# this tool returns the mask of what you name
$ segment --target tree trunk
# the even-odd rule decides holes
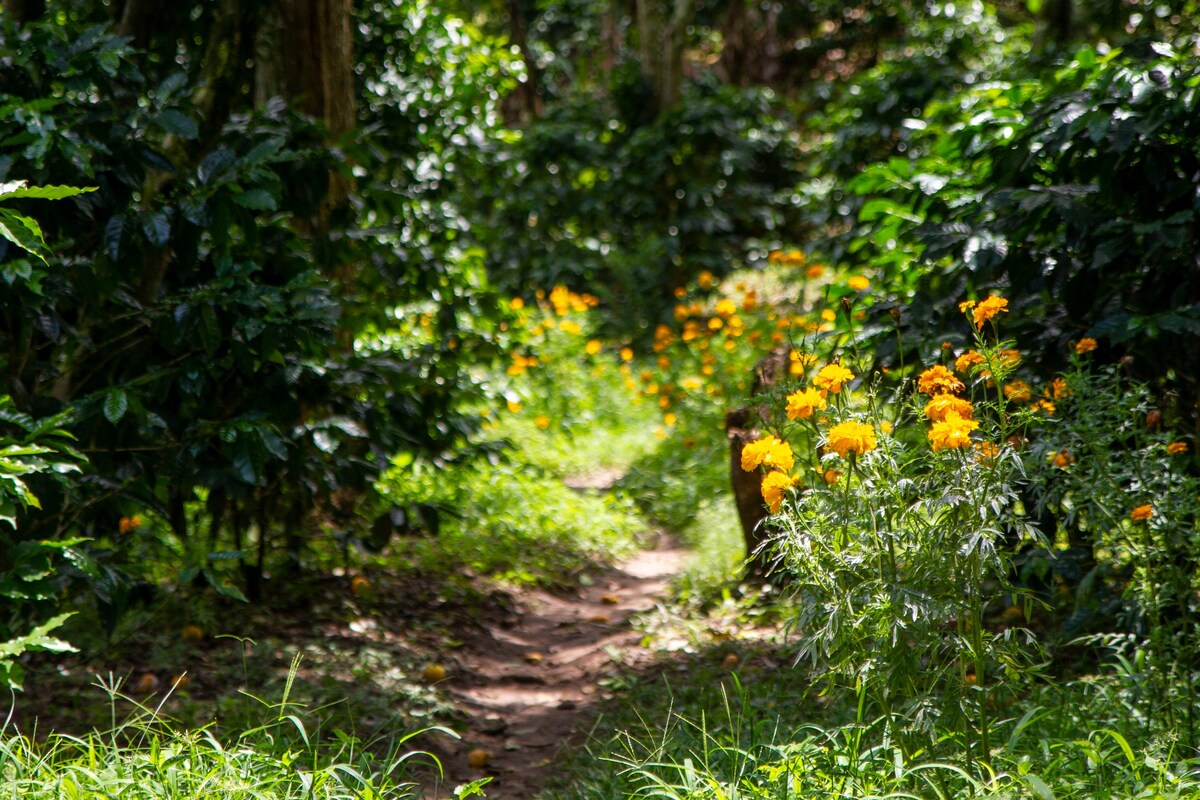
[[[13,17],[18,24],[23,24],[38,19],[43,16],[46,10],[45,0],[3,0],[3,8],[6,15]]]
[[[119,35],[131,37],[133,46],[139,49],[146,49],[156,26],[157,18],[162,5],[162,0],[126,0],[120,19],[116,26],[116,31]]]
[[[353,0],[280,0],[260,29],[255,78],[256,105],[262,106],[273,97],[280,96],[294,108],[321,121],[334,140],[353,129],[357,121],[354,79],[353,32]],[[331,175],[326,194],[307,233],[318,236],[327,230],[333,213],[345,205],[353,185],[348,178],[336,173]],[[328,276],[344,283],[352,279],[353,271],[344,266],[325,269]]]
[[[509,17],[510,37],[521,53],[526,69],[526,79],[512,94],[513,103],[511,107],[511,119],[506,120],[510,125],[516,122],[527,124],[542,115],[542,99],[540,93],[540,71],[528,45],[528,24],[522,0],[508,0],[507,4]]]
[[[673,0],[670,18],[663,0],[637,0],[638,35],[642,74],[653,89],[658,113],[670,110],[678,104],[682,86],[684,46],[686,42],[686,31],[694,16],[696,8],[696,0]]]
[[[337,136],[352,129],[356,122],[352,37],[352,0],[280,0],[270,20],[264,25],[260,39],[258,67],[256,73],[256,92],[258,105],[263,105],[273,96],[281,96],[299,110],[322,121],[331,134]]]

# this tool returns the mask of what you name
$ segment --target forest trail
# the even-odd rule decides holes
[[[630,623],[637,614],[653,609],[666,595],[669,580],[678,573],[690,553],[661,533],[654,549],[641,551],[569,595],[530,589],[514,596],[511,616],[497,620],[484,620],[464,637],[444,688],[466,719],[461,741],[441,740],[433,750],[442,762],[444,777],[430,776],[422,783],[422,797],[431,800],[454,797],[454,787],[487,777],[493,779],[483,788],[489,800],[529,800],[541,790],[560,756],[567,748],[583,744],[582,724],[593,704],[607,697],[602,681],[615,670],[635,668],[653,658],[653,651],[640,647],[640,635]],[[486,767],[472,766],[471,752],[487,751]]]

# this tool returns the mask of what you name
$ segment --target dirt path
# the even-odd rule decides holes
[[[455,786],[491,776],[485,791],[489,800],[529,800],[540,790],[563,749],[580,741],[579,727],[592,704],[604,698],[603,678],[617,668],[633,667],[650,658],[650,652],[639,646],[640,635],[629,624],[635,614],[652,609],[664,596],[668,580],[678,572],[688,553],[661,536],[657,548],[642,552],[568,597],[534,590],[516,596],[513,615],[497,624],[481,625],[458,650],[443,687],[469,719],[461,741],[437,748],[446,775],[440,780],[431,777],[422,788],[426,800],[452,798]],[[470,763],[485,758],[487,763],[481,768]]]

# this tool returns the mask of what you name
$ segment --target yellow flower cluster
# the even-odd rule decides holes
[[[978,428],[978,423],[973,420],[965,418],[953,411],[949,411],[942,420],[934,422],[928,434],[929,441],[935,451],[965,447],[971,445],[970,432]]]
[[[824,410],[828,406],[825,397],[821,392],[810,387],[798,391],[788,396],[787,401],[786,412],[788,419],[807,419],[812,418],[814,411]]]
[[[974,411],[972,404],[968,401],[951,394],[937,394],[925,405],[924,414],[926,418],[936,422],[944,421],[949,413],[954,413],[965,419],[972,419]]]
[[[918,392],[928,395],[947,394],[956,394],[962,392],[965,388],[964,384],[950,371],[945,367],[939,364],[926,369],[918,377]]]
[[[1003,392],[1006,398],[1015,403],[1024,403],[1029,402],[1032,398],[1032,389],[1025,381],[1017,380],[1006,384],[1003,388]]]
[[[760,466],[774,467],[789,473],[794,465],[794,455],[789,444],[769,434],[743,447],[741,458],[741,468],[746,471],[752,471]]]
[[[822,367],[812,381],[813,385],[828,393],[837,394],[841,391],[842,386],[855,378],[854,373],[838,364],[834,363]]]
[[[779,264],[791,266],[804,266],[806,259],[805,255],[802,250],[794,249],[784,251],[780,250],[772,250],[768,255],[768,262],[772,264]]]
[[[969,350],[958,357],[955,362],[955,370],[964,374],[969,374],[971,367],[985,364],[985,358],[978,352],[974,350]]]
[[[559,316],[564,316],[572,311],[582,313],[597,306],[599,302],[597,298],[589,294],[577,294],[570,291],[566,286],[558,285],[552,289],[547,298],[555,313]],[[539,290],[539,300],[542,294]]]
[[[992,319],[997,315],[1008,310],[1008,303],[1007,299],[996,296],[990,296],[973,306],[973,321],[976,328],[982,328],[984,324]]]
[[[514,376],[523,374],[529,368],[539,366],[539,359],[535,357],[529,356],[513,352],[510,357],[512,362],[507,369],[508,374]]]
[[[828,447],[836,452],[843,458],[848,458],[851,453],[862,455],[876,448],[877,442],[875,431],[870,425],[854,421],[847,421],[838,424],[831,428],[828,434],[827,441]]]
[[[781,505],[784,492],[794,486],[796,481],[787,474],[776,470],[769,473],[764,479],[761,486],[761,492],[764,500],[768,505],[771,514],[778,514]]]

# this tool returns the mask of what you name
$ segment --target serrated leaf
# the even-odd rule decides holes
[[[20,248],[45,262],[49,251],[41,237],[40,228],[32,219],[18,214],[8,209],[0,209],[0,235]]]
[[[95,191],[97,187],[75,187],[56,185],[37,187],[22,186],[14,188],[12,183],[0,185],[0,200],[23,198],[57,200]]]
[[[122,235],[124,226],[125,218],[123,214],[116,214],[106,223],[104,231],[104,237],[105,249],[110,259],[116,262],[119,256]]]
[[[162,247],[170,240],[170,222],[165,211],[159,210],[148,214],[142,221],[142,228],[148,241],[153,245]]]
[[[117,388],[109,391],[106,396],[103,405],[102,410],[105,417],[109,422],[115,425],[123,418],[128,409],[129,404],[127,396],[123,389]]]
[[[198,138],[199,130],[196,121],[177,109],[167,109],[155,117],[154,121],[159,127],[168,132],[189,140]]]
[[[208,184],[223,174],[234,161],[234,154],[227,149],[221,148],[210,153],[204,158],[198,168],[198,177],[201,183]]]
[[[254,210],[269,211],[275,211],[278,207],[275,199],[268,191],[261,189],[254,189],[233,196],[233,200],[237,205]]]

